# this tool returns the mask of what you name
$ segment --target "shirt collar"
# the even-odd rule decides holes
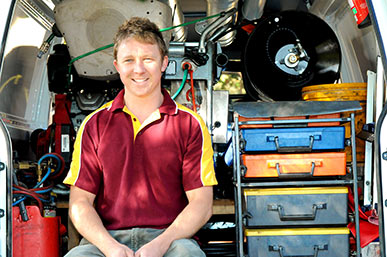
[[[159,112],[171,115],[177,114],[177,109],[178,111],[177,104],[172,99],[167,91],[163,88],[161,90],[164,97],[163,103],[162,104],[159,108]],[[112,103],[110,110],[111,111],[113,112],[119,109],[122,110],[125,105],[124,100],[124,89],[122,89],[115,98]]]

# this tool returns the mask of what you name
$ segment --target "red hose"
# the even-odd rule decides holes
[[[189,94],[191,92],[193,108],[194,113],[195,112],[197,112],[196,104],[195,99],[194,83],[193,80],[193,71],[194,70],[190,69],[188,71],[190,75],[190,81],[191,89],[187,91],[186,96],[187,100],[190,101]]]
[[[41,214],[43,214],[43,206],[42,202],[39,198],[36,193],[32,192],[24,191],[25,190],[21,191],[13,191],[13,194],[21,194],[28,195],[34,198],[38,203],[38,204]]]

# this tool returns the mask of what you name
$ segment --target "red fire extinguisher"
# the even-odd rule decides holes
[[[366,27],[371,24],[371,21],[369,15],[369,11],[366,2],[366,0],[348,0],[348,2],[352,11],[354,15],[354,17],[357,23],[359,28],[363,28]]]

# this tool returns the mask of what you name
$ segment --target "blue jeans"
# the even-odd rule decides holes
[[[135,252],[144,245],[152,240],[162,233],[164,230],[157,229],[143,228],[135,228],[128,230],[109,230],[109,233],[119,242],[126,245]],[[200,248],[196,241],[192,239],[180,239],[174,241],[164,256],[165,257],[205,257],[204,252]],[[68,252],[64,257],[105,257],[103,253],[95,246],[90,243],[85,239],[82,239],[79,246],[75,247]]]

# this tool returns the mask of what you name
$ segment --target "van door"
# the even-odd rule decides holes
[[[10,136],[6,127],[1,118],[0,120],[0,256],[7,257],[12,256],[12,208],[11,204],[12,200],[11,198],[12,182],[12,152],[11,141]]]

